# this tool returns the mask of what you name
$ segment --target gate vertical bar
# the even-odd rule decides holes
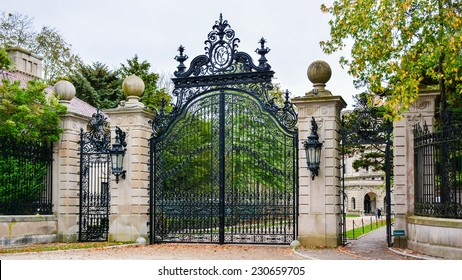
[[[386,225],[387,237],[387,241],[388,247],[391,247],[393,244],[391,233],[391,225],[392,227],[391,220],[391,168],[390,155],[391,157],[390,148],[390,133],[392,132],[387,132],[388,134],[388,141],[386,145],[385,157],[386,173],[386,177],[385,175],[386,181],[386,211],[387,211],[386,215],[386,219],[387,227]]]
[[[84,158],[83,151],[83,147],[84,143],[83,138],[83,130],[81,127],[80,134],[80,142],[79,140],[80,147],[80,156],[79,183],[79,233],[79,241],[83,241],[81,236],[82,232],[83,220],[82,222],[83,208],[83,190],[82,192],[83,184],[83,156]]]
[[[151,137],[149,141],[150,150],[149,169],[149,178],[150,182],[149,193],[149,240],[150,244],[154,244],[155,242],[154,236],[155,236],[154,230],[155,220],[154,222],[155,214],[155,210],[154,189],[155,191],[154,182],[155,178],[154,173],[154,158],[155,150],[154,139]]]
[[[293,145],[294,151],[293,160],[296,162],[293,164],[294,168],[293,172],[294,180],[294,184],[293,186],[295,195],[293,199],[293,209],[294,207],[293,214],[294,214],[293,221],[293,240],[299,239],[298,238],[298,230],[299,208],[299,178],[298,174],[299,166],[298,161],[299,163],[299,150],[298,143],[299,135],[297,131],[294,135],[293,141]]]
[[[224,91],[221,91],[219,97],[219,244],[224,244],[225,240],[224,235],[225,237],[225,95]]]
[[[341,177],[342,183],[342,215],[342,245],[346,246],[347,242],[347,237],[346,233],[347,229],[346,221],[346,217],[345,200],[345,174],[346,170],[345,165],[345,145],[346,141],[344,127],[344,116],[342,116],[341,121],[341,148],[342,158],[341,169],[342,179]],[[354,232],[354,227],[353,230]]]

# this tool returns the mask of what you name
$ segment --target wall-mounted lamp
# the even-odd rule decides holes
[[[110,151],[112,167],[112,172],[116,177],[116,183],[120,182],[119,181],[119,177],[120,177],[125,180],[125,176],[126,170],[123,169],[123,161],[126,150],[126,145],[125,139],[126,133],[122,131],[119,127],[116,127],[115,132],[116,133],[115,142],[112,146],[112,148]]]
[[[312,118],[311,123],[311,134],[309,135],[307,140],[303,142],[305,148],[306,154],[307,166],[311,173],[311,177],[314,181],[314,177],[318,175],[318,171],[320,167],[320,162],[322,143],[318,142],[319,137],[317,133],[318,126],[313,116]]]

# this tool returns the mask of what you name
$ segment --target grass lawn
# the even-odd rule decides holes
[[[346,218],[356,218],[361,216],[357,214],[346,214]]]
[[[378,222],[373,222],[370,224],[369,224],[362,226],[355,227],[355,228],[346,232],[346,237],[349,238],[356,238],[360,237],[360,236],[370,232],[386,225],[386,221],[387,220],[383,219]]]

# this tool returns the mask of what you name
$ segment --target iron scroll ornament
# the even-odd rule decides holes
[[[365,98],[361,98],[356,108],[351,113],[342,116],[342,127],[341,131],[343,142],[350,145],[354,144],[358,145],[376,143],[382,143],[384,144],[389,143],[393,127],[391,122],[383,119],[383,115],[378,108],[374,106],[370,106]],[[345,119],[348,118],[348,121]]]
[[[109,124],[107,121],[107,117],[97,108],[97,112],[93,114],[88,124],[87,128],[88,132],[83,133],[83,129],[81,130],[83,134],[82,141],[82,152],[88,153],[91,152],[105,152],[110,149],[110,145],[111,137]]]
[[[159,136],[183,110],[186,104],[197,96],[205,92],[217,90],[233,90],[244,91],[255,97],[262,103],[262,107],[273,115],[284,128],[292,132],[297,131],[297,113],[289,98],[290,92],[286,91],[284,95],[285,100],[283,106],[277,105],[267,92],[273,89],[272,79],[274,74],[265,55],[271,50],[265,46],[266,40],[262,37],[259,42],[260,46],[254,51],[260,55],[257,66],[250,55],[244,52],[237,51],[239,39],[235,37],[235,32],[231,28],[227,20],[223,20],[221,13],[219,20],[215,22],[205,42],[205,54],[192,59],[189,69],[184,64],[189,57],[185,54],[185,49],[182,45],[178,48],[179,54],[174,58],[179,64],[172,80],[175,86],[173,93],[177,100],[171,111],[167,113],[165,100],[162,101],[161,109],[156,110],[156,115],[151,122],[154,137]]]

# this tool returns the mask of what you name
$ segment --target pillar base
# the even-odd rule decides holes
[[[337,247],[341,245],[339,238],[335,237],[324,237],[304,236],[298,236],[298,239],[301,245],[301,246],[310,247],[328,247],[333,248]]]

